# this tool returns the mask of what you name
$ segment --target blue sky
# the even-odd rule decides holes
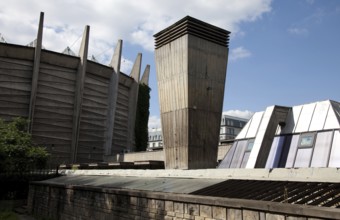
[[[95,56],[103,64],[108,64],[117,39],[123,39],[123,57],[122,70],[128,73],[138,52],[143,53],[142,71],[147,64],[151,65],[150,85],[151,89],[150,126],[155,127],[160,126],[158,98],[152,35],[185,16],[189,15],[231,31],[230,49],[223,111],[227,111],[235,116],[250,116],[249,112],[263,111],[267,106],[274,105],[291,106],[329,99],[340,101],[339,85],[340,81],[340,0],[257,0],[246,1],[232,0],[174,0],[170,1],[148,0],[141,1],[135,0],[100,0],[96,1],[88,0],[60,1],[46,0],[13,0],[0,2],[0,32],[8,43],[26,44],[35,39],[40,10],[45,12],[44,34],[43,43],[46,49],[60,52],[68,45],[77,53],[84,26],[91,25],[90,42],[90,54]]]
[[[240,28],[246,33],[243,37],[233,39],[230,44],[231,50],[236,47],[243,46],[252,54],[248,57],[228,63],[227,80],[224,109],[247,109],[253,111],[260,111],[270,105],[286,105],[291,106],[320,100],[331,99],[340,101],[339,85],[340,81],[340,1],[289,1],[273,1],[271,5],[272,9],[269,13],[263,14],[262,18],[255,22],[242,24]]]

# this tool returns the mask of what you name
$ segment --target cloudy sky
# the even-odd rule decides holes
[[[7,42],[26,45],[36,38],[39,15],[41,11],[45,12],[43,45],[46,49],[60,52],[68,46],[77,53],[85,25],[90,25],[90,47],[89,56],[94,55],[99,62],[108,64],[118,39],[123,39],[123,50],[122,71],[128,74],[138,51],[143,53],[143,70],[147,64],[151,65],[150,87],[151,87],[150,127],[156,127],[160,124],[156,76],[154,60],[154,41],[152,35],[156,33],[185,16],[189,15],[228,30],[232,32],[223,111],[234,116],[249,117],[252,112],[263,111],[267,106],[274,105],[290,106],[328,99],[340,101],[339,85],[340,77],[340,1],[336,0],[251,0],[245,1],[231,0],[99,0],[13,0],[0,2],[0,33]]]

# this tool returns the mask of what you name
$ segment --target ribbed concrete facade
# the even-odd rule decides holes
[[[103,155],[113,155],[127,149],[134,150],[134,125],[135,121],[141,59],[141,55],[139,55],[132,73],[128,76],[120,72],[120,65],[122,46],[122,40],[118,41],[111,63],[111,67],[87,60],[87,56],[90,27],[85,28],[82,42],[78,57],[58,53],[41,49],[43,22],[43,14],[42,12],[38,31],[37,44],[35,48],[4,43],[0,43],[0,117],[8,121],[15,117],[21,117],[30,119],[30,132],[36,145],[45,146],[51,154],[51,163],[76,163],[96,161],[103,161]]]
[[[216,167],[217,150],[222,109],[228,56],[228,48],[229,32],[198,20],[188,16],[179,21],[173,25],[155,35],[155,54],[160,106],[165,153],[165,158],[166,168],[175,169],[186,169],[209,168]]]

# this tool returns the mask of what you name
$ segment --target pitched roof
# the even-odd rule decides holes
[[[302,105],[294,106],[290,109],[283,126],[278,126],[276,131],[276,135],[289,134],[296,133],[309,132],[323,130],[336,129],[340,129],[340,103],[332,100],[324,100],[326,101],[321,101]],[[255,138],[259,130],[261,124],[263,120],[265,120],[264,116],[266,112],[270,110],[270,106],[264,111],[260,112],[256,112],[244,127],[236,138],[237,139],[242,139]]]

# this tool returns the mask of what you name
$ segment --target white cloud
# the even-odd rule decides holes
[[[241,46],[231,50],[230,56],[230,60],[233,61],[251,56],[251,52]]]
[[[223,115],[227,115],[235,117],[250,119],[253,115],[254,113],[248,110],[240,111],[242,110],[227,110],[229,111],[225,111],[224,110]]]
[[[149,117],[148,128],[150,130],[156,128],[161,128],[161,120],[159,116],[151,116]]]
[[[324,19],[327,14],[325,10],[321,8],[319,8],[314,12],[307,16],[302,19],[297,21],[291,25],[291,27],[286,30],[291,34],[299,36],[305,36],[309,34],[309,29],[314,25],[318,24],[319,26],[323,21]]]
[[[340,6],[337,6],[335,10],[336,10],[336,13],[340,13]]]
[[[315,0],[307,0],[305,1],[309,4],[314,4]]]
[[[2,34],[7,37],[8,43],[25,44],[35,39],[40,10],[45,12],[44,31],[44,35],[43,44],[49,49],[57,51],[61,51],[81,36],[85,25],[91,25],[90,38],[90,54],[96,55],[119,39],[123,39],[132,44],[136,44],[152,52],[154,47],[154,41],[152,35],[185,16],[189,15],[231,31],[235,34],[239,32],[243,35],[238,25],[243,22],[251,22],[261,18],[262,14],[271,11],[271,0],[257,0],[247,1],[231,0],[226,3],[224,0],[217,0],[213,1],[203,0],[176,0],[168,1],[148,0],[140,1],[134,0],[118,1],[102,0],[98,1],[88,0],[72,0],[74,1],[62,0],[57,1],[51,0],[33,0],[29,1],[15,0],[0,2],[0,25]],[[71,48],[75,51],[78,49]]]
[[[308,30],[305,28],[289,28],[288,31],[289,33],[297,35],[304,35],[308,34]]]
[[[133,64],[133,61],[127,59],[123,56],[121,60],[121,64],[120,71],[128,75],[130,74]]]

